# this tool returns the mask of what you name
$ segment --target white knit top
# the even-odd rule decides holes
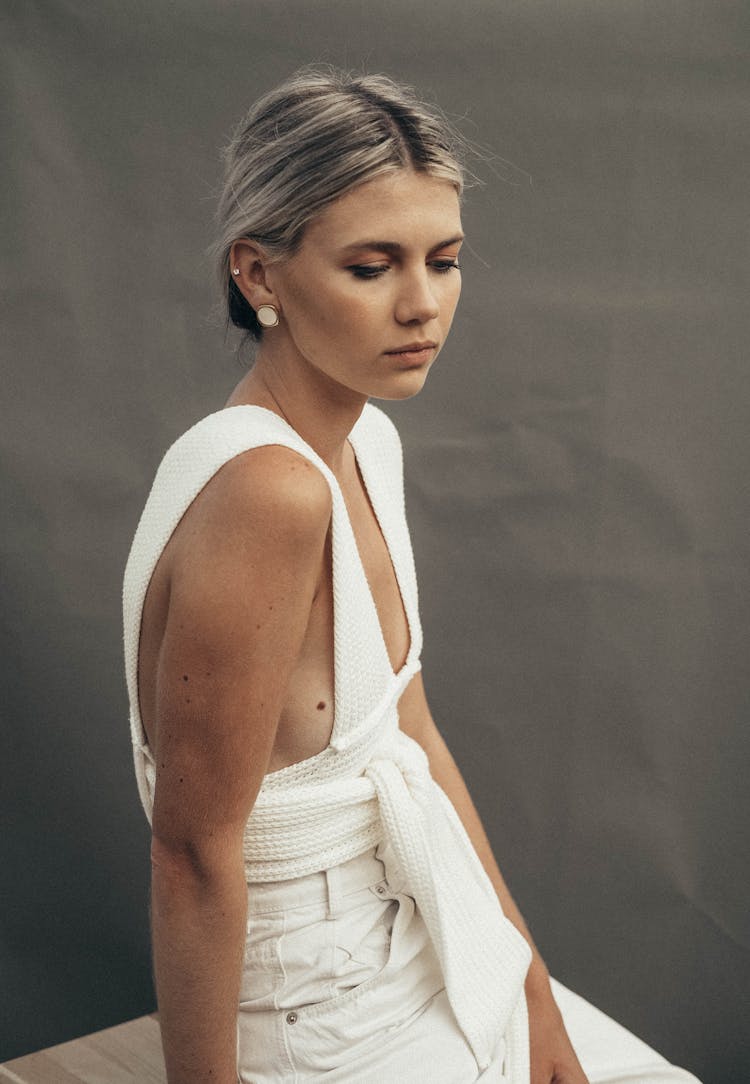
[[[156,772],[140,715],[137,686],[138,645],[144,599],[154,568],[174,529],[194,498],[223,464],[247,449],[272,444],[290,447],[319,468],[331,488],[334,615],[334,723],[329,746],[316,755],[266,775],[245,829],[244,853],[247,882],[285,880],[334,866],[375,846],[394,891],[408,891],[420,909],[439,957],[451,1006],[482,1071],[490,1065],[501,1036],[506,1038],[505,1075],[512,1084],[529,1084],[528,1022],[523,986],[531,955],[529,944],[503,914],[497,895],[450,800],[431,776],[423,748],[399,729],[397,700],[420,667],[422,639],[414,564],[405,516],[401,446],[396,429],[384,413],[368,403],[349,438],[393,563],[409,626],[410,646],[404,667],[394,674],[339,484],[329,468],[283,419],[262,407],[246,405],[225,408],[199,421],[170,447],[160,465],[135,535],[125,571],[123,594],[125,664],[136,775],[141,802],[151,823]]]

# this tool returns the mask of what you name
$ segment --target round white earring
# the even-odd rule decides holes
[[[233,275],[237,276],[240,274],[240,270],[238,266],[232,269],[232,271]]]
[[[264,328],[271,328],[276,327],[279,323],[279,314],[275,306],[268,304],[262,304],[257,310],[256,314],[259,324]]]

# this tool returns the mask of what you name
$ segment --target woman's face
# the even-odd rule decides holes
[[[341,197],[309,224],[296,255],[266,269],[266,282],[276,295],[282,315],[282,324],[269,332],[301,362],[355,393],[385,399],[404,399],[420,391],[430,367],[448,335],[462,285],[457,260],[462,238],[458,195],[450,182],[404,169],[365,183]]]

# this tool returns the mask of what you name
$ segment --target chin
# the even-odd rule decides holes
[[[428,370],[420,368],[401,372],[398,377],[394,377],[383,383],[377,390],[373,390],[370,397],[388,401],[406,400],[419,394],[426,382]]]

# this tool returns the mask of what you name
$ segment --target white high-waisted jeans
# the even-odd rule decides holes
[[[304,1082],[340,1084],[504,1084],[502,1041],[491,1066],[482,1073],[456,1022],[447,999],[439,964],[422,918],[410,894],[394,892],[385,877],[385,868],[375,847],[341,865],[292,880],[248,885],[248,924],[238,1018],[238,1070],[242,1084],[298,1084]],[[552,979],[553,990],[572,1042],[592,1084],[699,1084],[694,1076],[673,1066],[635,1036],[580,997]]]

